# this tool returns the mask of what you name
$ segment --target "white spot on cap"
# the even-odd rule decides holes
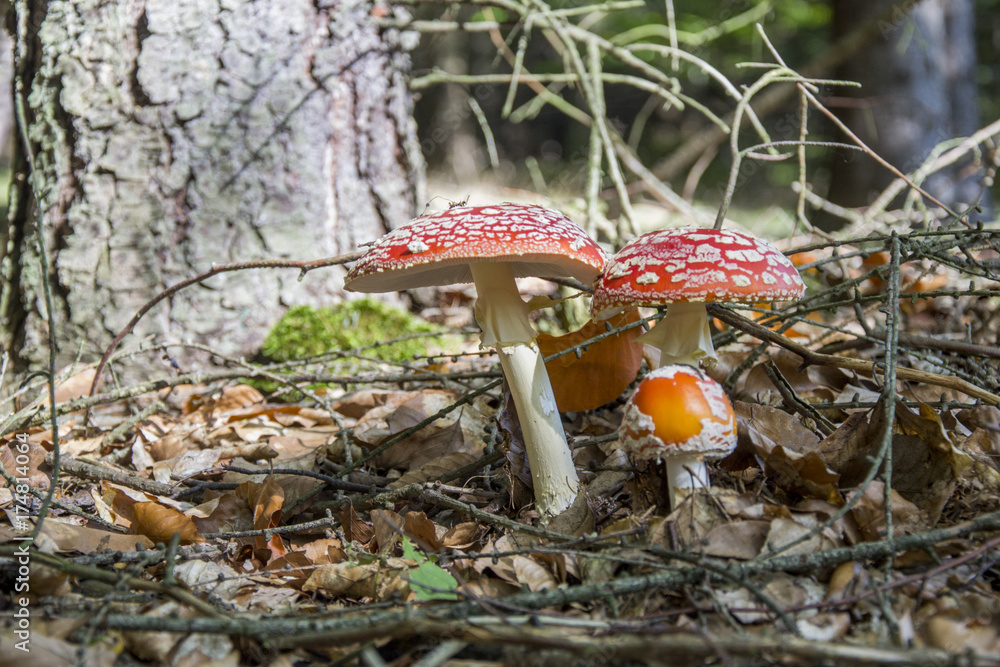
[[[659,281],[659,277],[656,273],[652,272],[646,272],[641,275],[635,279],[635,283],[644,285],[649,284],[654,284]]]
[[[407,250],[411,253],[416,254],[425,252],[429,250],[429,246],[425,243],[418,239],[410,241],[407,245]]]
[[[733,283],[737,286],[742,287],[746,287],[750,286],[751,282],[750,278],[746,276],[740,275],[733,275],[731,279]]]
[[[725,251],[726,258],[739,262],[754,263],[764,260],[764,256],[755,250],[748,249],[744,250],[736,249],[730,249]]]

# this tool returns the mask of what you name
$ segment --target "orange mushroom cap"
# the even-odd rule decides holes
[[[623,448],[637,460],[660,459],[678,455],[699,455],[709,459],[724,457],[734,450],[736,443],[736,420],[732,406],[721,385],[697,369],[683,365],[671,365],[662,367],[648,374],[640,383],[627,405],[621,427]]]

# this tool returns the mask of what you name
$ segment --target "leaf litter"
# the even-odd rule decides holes
[[[46,609],[33,626],[39,652],[86,655],[86,664],[112,664],[116,651],[159,665],[257,662],[265,647],[301,664],[355,657],[374,647],[408,665],[445,638],[500,647],[505,656],[518,644],[597,654],[599,662],[661,659],[630,640],[650,635],[695,638],[676,659],[679,663],[836,664],[849,648],[857,661],[872,664],[958,658],[989,665],[1000,656],[1000,407],[971,400],[949,382],[898,382],[889,426],[882,371],[804,362],[793,346],[771,344],[759,355],[759,340],[715,319],[721,362],[709,371],[728,387],[738,416],[737,451],[711,467],[713,486],[669,508],[660,463],[632,463],[617,447],[616,432],[629,386],[641,375],[641,352],[632,341],[642,312],[612,323],[624,333],[591,324],[567,336],[543,339],[551,375],[586,491],[571,510],[545,524],[536,513],[518,419],[502,386],[469,397],[497,377],[491,358],[473,354],[425,359],[403,382],[364,381],[317,390],[322,402],[279,403],[247,384],[180,385],[95,407],[89,427],[78,410],[59,420],[63,469],[50,515],[43,524],[30,574],[31,602]],[[808,311],[784,335],[815,352],[884,364],[882,343],[871,344],[851,308]],[[41,423],[2,436],[0,460],[8,477],[24,477],[39,493],[27,502],[36,512],[50,480],[52,433]],[[10,484],[0,490],[4,542],[21,532]],[[84,395],[94,374],[83,371],[61,385],[60,402]],[[896,363],[943,374],[918,348],[905,346]],[[899,311],[905,325],[943,307],[928,296]],[[259,624],[200,632],[178,630],[186,622],[221,623],[227,617]],[[111,438],[130,413],[159,402],[157,409]],[[788,313],[743,311],[747,323],[770,322]],[[949,286],[951,273],[927,288],[914,273],[911,294]],[[884,286],[861,278],[861,293],[882,295]],[[125,620],[140,617],[151,622],[139,630]],[[88,620],[100,611],[107,625]]]

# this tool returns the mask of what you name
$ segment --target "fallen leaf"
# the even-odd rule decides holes
[[[373,529],[357,515],[352,506],[348,505],[338,513],[338,518],[343,529],[346,539],[350,542],[355,542],[366,548],[374,537]]]
[[[459,452],[442,456],[426,462],[420,466],[406,472],[398,479],[389,484],[389,488],[396,489],[414,483],[419,483],[440,477],[477,461],[480,457],[470,453]],[[466,480],[456,480],[448,483],[460,483]]]
[[[57,384],[55,390],[55,400],[57,404],[63,403],[89,395],[91,386],[97,371],[93,368],[88,368],[77,373],[65,380]],[[47,392],[43,398],[41,404],[43,406],[49,406]]]
[[[29,487],[38,490],[47,490],[50,486],[49,475],[39,470],[44,463],[47,452],[43,446],[33,441],[12,439],[0,449],[0,463],[8,474],[18,480],[24,479]],[[4,480],[1,485],[5,487],[8,483]]]
[[[920,636],[928,646],[942,649],[951,653],[972,653],[997,654],[1000,650],[1000,637],[997,630],[993,625],[973,619],[960,617],[953,613],[945,612],[933,616],[923,625]]]
[[[620,397],[637,375],[642,362],[643,345],[634,341],[643,331],[637,327],[588,345],[578,358],[575,353],[566,354],[545,364],[560,412],[567,412],[592,410]],[[578,345],[597,336],[607,333],[607,323],[615,327],[639,321],[638,311],[634,309],[603,322],[590,321],[578,330],[560,336],[538,335],[537,343],[542,355],[546,357]]]
[[[284,492],[281,486],[274,480],[273,476],[268,476],[263,484],[254,482],[245,482],[231,493],[236,497],[244,500],[253,512],[254,528],[258,530],[280,526],[281,511],[284,501]]]
[[[463,522],[449,529],[442,537],[441,542],[444,547],[461,550],[466,549],[472,546],[477,542],[480,531],[480,527],[478,523],[474,522]]]
[[[411,591],[406,575],[413,562],[398,558],[389,558],[383,563],[360,564],[348,562],[319,566],[302,586],[304,592],[319,591],[331,597],[368,598],[379,600],[394,598],[406,599]]]
[[[843,502],[838,487],[839,476],[828,468],[822,456],[818,451],[819,437],[789,414],[775,408],[736,401],[734,406],[738,424],[738,450],[749,448],[761,463],[766,474],[772,477],[779,488],[799,495],[817,498],[837,505]]]
[[[407,537],[411,539],[420,550],[430,553],[440,551],[442,544],[438,538],[435,524],[429,520],[424,512],[408,512],[404,517],[404,531]]]
[[[383,509],[375,509],[370,512],[372,520],[372,528],[376,545],[380,554],[386,554],[394,547],[400,538],[404,520],[398,513]]]
[[[719,525],[711,529],[699,545],[694,545],[693,549],[707,555],[724,558],[751,559],[759,555],[766,542],[771,523],[766,521],[745,520]]]
[[[854,518],[865,540],[870,541],[885,539],[886,517],[884,482],[874,480],[867,485],[863,495],[857,499],[851,509],[851,514]],[[910,534],[929,529],[930,525],[927,515],[893,488],[891,496],[893,527],[894,534]],[[854,499],[858,491],[849,494],[849,499]]]
[[[129,533],[135,535],[142,535],[147,537],[155,543],[168,543],[175,533],[180,533],[180,544],[185,545],[200,543],[205,541],[191,519],[178,510],[152,502],[141,502],[135,504],[133,508],[134,519],[131,524]]]

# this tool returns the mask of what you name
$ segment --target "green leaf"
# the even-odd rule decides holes
[[[418,564],[409,571],[408,577],[411,585],[411,589],[418,600],[455,600],[459,599],[457,594],[450,592],[457,589],[458,584],[453,576],[434,562],[435,557],[426,555],[415,547],[405,535],[402,542],[403,558],[415,560]]]

